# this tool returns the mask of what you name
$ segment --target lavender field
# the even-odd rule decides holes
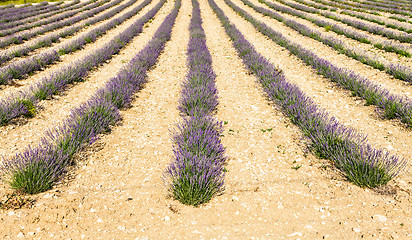
[[[404,0],[111,0],[77,0],[63,2],[0,6],[0,219],[0,235],[2,239],[189,239],[412,239],[412,177],[410,166],[412,155],[412,3]]]

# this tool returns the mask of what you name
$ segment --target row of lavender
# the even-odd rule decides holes
[[[384,12],[394,13],[407,16],[411,16],[411,14],[407,11],[392,8],[392,9],[385,8],[381,7],[365,6],[364,7],[358,6],[353,6],[346,4],[342,1],[333,1],[315,0],[311,0],[318,3],[321,5],[326,6],[330,6],[335,7],[339,9],[346,9],[354,11],[371,13],[372,14],[376,15],[380,15],[379,11]],[[377,11],[372,11],[374,10],[379,10]],[[303,1],[301,0],[300,0],[298,1]]]
[[[15,13],[8,14],[8,16],[3,16],[5,17],[0,18],[0,24],[4,24],[11,23],[21,20],[22,20],[38,15],[42,14],[46,14],[51,11],[56,11],[62,8],[64,8],[63,2],[59,2],[61,3],[48,5],[41,8],[34,8],[29,10],[25,12],[18,11]]]
[[[366,34],[362,33],[359,31],[353,30],[349,27],[340,25],[330,21],[326,21],[313,16],[306,12],[314,12],[310,8],[296,4],[288,4],[291,6],[295,6],[295,8],[288,7],[280,5],[263,0],[258,1],[265,4],[270,8],[280,12],[289,14],[309,21],[320,27],[325,27],[325,29],[334,31],[335,33],[340,34],[363,43],[373,44],[376,48],[382,49],[388,52],[394,52],[398,54],[403,56],[410,57],[411,55],[409,52],[409,47],[395,42],[389,41],[378,41]],[[285,21],[283,20],[279,20],[279,16],[277,19],[280,21]]]
[[[28,87],[27,91],[12,94],[7,98],[0,101],[0,125],[6,124],[11,120],[17,117],[22,116],[32,117],[36,112],[36,106],[39,101],[44,100],[64,91],[69,83],[84,81],[89,72],[95,68],[111,59],[113,55],[118,53],[133,37],[141,33],[145,23],[152,19],[164,4],[167,0],[161,0],[156,6],[135,22],[130,26],[114,37],[107,43],[90,54],[77,61],[62,67],[40,81]],[[136,7],[137,12],[131,13],[132,17],[152,0],[147,0]],[[121,17],[129,17],[124,15]]]
[[[13,34],[17,32],[18,32],[36,27],[37,27],[59,21],[77,14],[83,11],[84,11],[88,10],[84,8],[81,8],[81,4],[77,4],[77,5],[69,7],[64,6],[65,8],[54,11],[54,13],[59,12],[64,12],[43,20],[37,19],[39,21],[34,21],[30,23],[29,24],[30,19],[25,19],[25,22],[21,21],[13,22],[11,25],[10,23],[8,28],[0,31],[0,37],[2,37]],[[10,26],[16,24],[15,27],[10,27]],[[50,15],[50,12],[46,13]],[[88,2],[91,3],[91,1]]]
[[[115,77],[109,80],[105,86],[97,91],[87,102],[72,110],[68,118],[58,127],[47,132],[46,136],[42,138],[40,145],[34,148],[29,147],[23,152],[3,162],[0,168],[2,179],[8,182],[12,188],[31,194],[42,192],[51,188],[64,176],[70,166],[75,164],[73,160],[74,155],[95,141],[102,133],[106,132],[112,125],[121,120],[119,109],[127,106],[131,103],[133,95],[142,88],[147,79],[147,71],[154,66],[166,43],[170,38],[172,29],[181,5],[181,0],[176,0],[172,12],[167,16],[150,41]]]
[[[412,101],[406,97],[390,93],[390,91],[378,85],[348,69],[338,67],[329,62],[328,60],[321,58],[311,51],[306,49],[300,45],[292,42],[282,35],[283,34],[270,28],[265,24],[255,19],[249,14],[234,4],[229,0],[224,0],[232,9],[252,24],[258,31],[267,36],[275,42],[286,49],[309,65],[322,75],[346,89],[351,91],[354,96],[358,96],[364,99],[368,105],[374,104],[381,109],[381,116],[390,119],[398,118],[410,128],[412,125]]]
[[[293,123],[300,127],[304,135],[308,138],[312,151],[320,157],[332,160],[338,169],[340,169],[345,176],[359,186],[374,187],[386,184],[390,180],[396,176],[406,166],[406,161],[384,151],[375,149],[367,143],[366,137],[352,129],[341,124],[333,117],[329,116],[323,109],[321,109],[295,85],[289,82],[281,71],[274,66],[265,58],[257,52],[254,48],[244,37],[241,33],[229,20],[213,0],[209,0],[210,5],[221,21],[227,33],[232,40],[235,47],[247,68],[256,75],[270,99],[276,104],[283,113],[290,117]],[[253,23],[260,31],[275,34],[272,30],[263,23],[253,19],[239,8],[234,8],[234,10]],[[233,3],[226,1],[228,4],[233,5]],[[284,38],[283,41],[288,42]]]
[[[287,26],[297,31],[303,35],[310,37],[327,45],[342,53],[363,63],[385,72],[394,77],[403,81],[412,82],[412,69],[406,66],[397,63],[395,64],[382,59],[382,58],[375,54],[359,49],[359,48],[350,46],[344,42],[335,37],[326,35],[303,24],[301,24],[293,20],[290,20],[277,13],[264,8],[258,7],[247,0],[240,0],[245,4],[263,15],[268,16],[282,22]],[[260,1],[277,10],[276,5],[271,4],[263,0]],[[406,48],[400,49],[396,47],[397,51],[401,51],[406,54],[410,55]]]
[[[293,0],[295,1],[307,6],[308,6],[322,10],[338,11],[337,10],[339,9],[332,7],[330,8],[325,5],[315,3],[303,0]],[[344,15],[343,11],[348,10],[346,11],[351,11],[352,13],[357,12],[362,13],[379,16],[382,15],[378,12],[373,12],[362,9],[345,8],[341,8],[340,10]],[[393,14],[388,17],[390,18],[398,20],[398,21],[407,22],[409,21],[408,17],[405,17],[401,15],[393,15]]]
[[[360,13],[352,11],[347,10],[343,10],[339,13],[343,14],[358,18],[364,20],[382,25],[386,27],[395,29],[406,32],[407,33],[412,33],[412,28],[410,24],[404,24],[401,22],[406,22],[409,20],[403,19],[401,17],[400,22],[399,22],[392,20],[393,19],[397,20],[399,21],[396,17],[391,19],[388,19],[383,18],[368,14],[364,13]],[[412,20],[411,22],[408,23],[412,23]]]
[[[412,33],[412,30],[410,25],[403,24],[395,21],[391,21],[387,19],[376,16],[375,17],[376,14],[362,12],[351,10],[345,9],[347,10],[341,9],[339,13],[343,14],[358,18],[371,22],[386,26],[386,27],[395,29],[409,33]],[[403,22],[407,22],[409,20],[402,18],[400,18],[396,16],[391,16],[390,18]],[[311,5],[312,6],[316,7],[318,9],[327,10],[328,8],[324,5]],[[304,4],[309,5],[311,4],[308,4],[310,3],[299,0],[296,1],[302,3]],[[412,23],[412,21],[409,22]]]
[[[0,23],[4,22],[8,22],[18,20],[35,15],[41,13],[56,9],[58,8],[61,3],[56,5],[49,5],[46,1],[32,7],[24,8],[10,9],[12,10],[8,13],[2,14],[2,16],[0,16]]]
[[[6,37],[0,39],[0,48],[6,47],[12,44],[20,44],[27,40],[39,35],[43,34],[47,32],[53,31],[66,26],[69,26],[75,23],[88,18],[109,8],[119,4],[123,1],[118,0],[111,2],[108,0],[102,0],[102,2],[96,2],[84,7],[78,11],[91,10],[81,14],[62,21],[52,23],[40,28],[30,31],[26,31],[19,33],[13,34]],[[72,31],[65,30],[65,36],[72,35],[76,30],[75,26],[68,29]],[[108,3],[104,5],[104,3]]]
[[[382,12],[387,12],[400,14],[409,16],[411,15],[409,7],[401,7],[399,4],[385,5],[374,3],[369,3],[365,2],[361,3],[350,3],[347,1],[340,0],[339,0],[332,1],[328,1],[328,3],[332,3],[337,5],[338,6],[346,6],[353,7],[358,9],[375,10]]]
[[[6,5],[0,6],[0,13],[19,10],[26,8],[29,9],[35,7],[36,5],[31,4],[33,3],[25,3],[27,4],[16,5],[12,4],[8,4]],[[45,4],[43,3],[38,3],[41,4]]]
[[[109,30],[131,17],[139,7],[137,7],[128,13],[105,24],[73,40],[56,50],[47,50],[34,56],[8,65],[4,67],[0,68],[0,84],[7,84],[10,80],[20,78],[34,71],[39,70],[45,66],[59,59],[59,55],[70,53],[82,48],[85,44],[93,42],[100,36],[104,35]],[[131,0],[101,15],[90,18],[83,23],[77,26],[75,26],[58,33],[52,33],[32,42],[13,49],[9,51],[5,51],[0,54],[0,62],[6,63],[16,57],[24,56],[39,48],[50,46],[61,38],[71,35],[85,27],[92,25],[110,18],[122,11],[126,8],[134,4],[137,0]]]
[[[37,15],[27,18],[16,21],[5,23],[1,23],[0,26],[0,30],[8,29],[14,27],[19,26],[30,23],[35,21],[39,21],[42,19],[61,13],[67,11],[73,10],[79,8],[80,8],[91,3],[93,1],[89,1],[81,3],[80,0],[75,0],[70,3],[63,5],[60,9],[53,11],[49,11],[49,12]]]
[[[293,3],[287,1],[279,0],[275,0],[293,8],[312,13],[318,14],[322,16],[333,20],[338,21],[350,26],[373,34],[380,35],[387,38],[397,40],[401,42],[408,43],[412,43],[412,34],[407,33],[403,32],[398,32],[398,31],[374,24],[366,23],[362,21],[351,19],[352,18],[343,17],[338,14],[327,11],[321,11],[315,8],[310,7],[306,7],[302,5]]]
[[[187,63],[189,70],[185,80],[182,85],[181,96],[178,109],[184,118],[182,123],[177,126],[172,137],[174,158],[167,168],[164,174],[165,181],[168,182],[169,189],[174,198],[185,204],[197,206],[207,202],[215,195],[224,190],[224,165],[226,161],[225,150],[219,137],[222,133],[222,123],[211,116],[217,109],[218,102],[217,90],[215,84],[215,74],[212,68],[212,59],[206,44],[206,36],[202,27],[202,20],[198,0],[192,0],[193,9],[189,29],[190,38],[187,51],[188,60]]]

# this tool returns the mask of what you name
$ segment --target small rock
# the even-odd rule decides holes
[[[388,150],[394,150],[394,147],[390,146],[392,145],[387,145],[386,148]]]
[[[240,199],[236,196],[233,196],[232,199],[232,201],[238,201]]]
[[[52,194],[47,193],[47,194],[44,195],[43,198],[52,198],[53,197]]]
[[[313,229],[313,226],[309,225],[305,225],[305,227],[303,228],[309,229]]]
[[[92,208],[91,207],[90,212],[97,212],[97,210],[96,210]]]
[[[170,219],[170,217],[168,216],[166,216],[161,220],[165,221],[169,221]]]
[[[35,235],[35,232],[28,232],[28,235],[32,236]]]
[[[304,235],[300,232],[296,232],[294,233],[287,235],[289,236],[302,236]]]
[[[358,232],[362,231],[360,229],[356,228],[352,228],[353,231],[358,233]]]
[[[23,238],[25,236],[22,232],[18,232],[20,233],[16,236],[19,238]]]
[[[382,222],[386,222],[387,220],[387,218],[385,216],[381,215],[374,215],[372,218],[377,221]]]
[[[97,221],[98,223],[102,223],[104,221],[100,218],[98,218]]]

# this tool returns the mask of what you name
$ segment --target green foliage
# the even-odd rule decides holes
[[[11,174],[11,178],[9,181],[9,183],[12,188],[28,194],[34,194],[46,191],[53,187],[54,178],[52,170],[48,167],[41,161],[35,162],[25,166],[25,167],[14,170]]]
[[[36,114],[36,107],[33,101],[28,99],[20,99],[22,100],[18,100],[18,103],[22,105],[26,108],[27,112],[24,116],[28,117],[30,118],[35,116]]]

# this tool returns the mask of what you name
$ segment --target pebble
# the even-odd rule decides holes
[[[21,232],[18,232],[20,233],[16,236],[19,238],[23,238],[24,236],[25,235]]]
[[[47,194],[44,195],[43,198],[52,198],[52,194],[47,193]]]
[[[166,216],[161,220],[165,221],[169,221],[170,219],[170,217],[168,216]]]
[[[360,229],[356,228],[352,228],[353,231],[358,233],[358,232],[362,231]]]
[[[287,235],[291,237],[294,236],[302,236],[304,235],[300,232],[297,232]]]
[[[387,220],[387,218],[385,216],[381,215],[374,215],[372,218],[377,221],[382,222],[386,222]]]

